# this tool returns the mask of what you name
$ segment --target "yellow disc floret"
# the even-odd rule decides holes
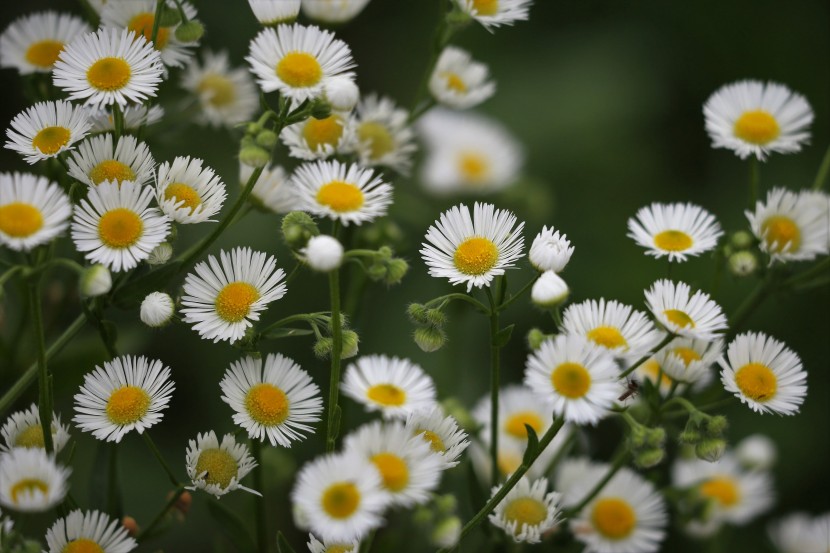
[[[17,202],[13,202],[0,207],[0,231],[9,236],[15,238],[24,238],[32,235],[42,228],[43,224],[43,217],[40,211],[34,206],[27,203]]]
[[[95,88],[101,91],[114,91],[122,88],[129,83],[131,76],[131,69],[129,64],[123,59],[115,57],[106,57],[94,62],[87,72],[87,81]]]
[[[313,55],[303,52],[289,52],[278,63],[275,70],[277,77],[290,87],[299,88],[310,87],[316,85],[321,79],[323,74],[321,65]]]
[[[399,406],[404,404],[406,400],[406,392],[399,387],[392,384],[385,383],[371,386],[367,391],[367,397],[374,402],[386,406]]]
[[[109,160],[103,160],[90,170],[89,176],[93,183],[97,185],[105,181],[115,181],[120,183],[126,180],[133,181],[136,179],[136,175],[130,166],[117,160],[111,159]]]
[[[181,203],[177,209],[188,208],[191,214],[202,202],[198,192],[194,188],[187,184],[179,182],[173,182],[165,188],[164,197],[165,200],[172,200],[177,204]]]
[[[97,543],[95,541],[84,538],[79,538],[68,542],[61,551],[61,553],[105,553],[105,550]]]
[[[462,178],[469,183],[478,184],[485,180],[489,174],[489,162],[487,158],[480,154],[472,152],[466,152],[459,155],[458,162],[458,168]]]
[[[57,60],[65,44],[56,40],[46,39],[34,43],[30,45],[25,54],[26,61],[35,66],[45,69],[51,68]]]
[[[499,0],[472,0],[473,7],[479,15],[488,16],[492,16],[498,14],[499,4]]]
[[[766,219],[761,226],[761,230],[765,242],[769,250],[774,253],[794,252],[798,251],[801,241],[801,233],[799,228],[795,222],[787,216],[775,215]]]
[[[438,453],[445,453],[447,450],[445,445],[441,437],[436,433],[429,430],[422,429],[417,431],[414,435],[421,435],[425,441],[429,443],[432,451]]]
[[[338,180],[334,180],[321,186],[316,195],[316,199],[319,204],[326,206],[338,213],[344,213],[358,210],[364,205],[364,195],[360,188],[354,184]]]
[[[675,230],[667,230],[657,233],[654,237],[654,243],[656,247],[664,251],[677,252],[688,250],[694,244],[692,237],[683,231]]]
[[[395,143],[392,135],[387,127],[377,122],[368,121],[361,124],[357,130],[357,135],[360,143],[368,146],[370,160],[374,161],[378,160],[395,149]]]
[[[582,397],[587,393],[590,388],[592,380],[590,373],[583,365],[571,362],[564,362],[555,368],[551,374],[551,381],[553,386],[557,393],[571,399],[577,399]]]
[[[204,449],[200,454],[197,461],[195,469],[197,475],[207,472],[203,477],[207,484],[217,485],[222,489],[226,489],[230,484],[232,479],[238,475],[238,465],[234,457],[226,450],[220,448]]]
[[[543,428],[543,420],[536,412],[530,411],[522,411],[515,413],[508,417],[504,424],[504,431],[510,435],[520,439],[527,439],[528,434],[525,425],[529,426],[535,431],[537,435],[540,434]]]
[[[745,365],[738,369],[735,374],[735,382],[745,396],[756,401],[763,402],[768,400],[775,396],[777,389],[777,377],[771,369],[763,364],[754,362]]]
[[[743,113],[736,121],[734,127],[734,132],[737,137],[745,141],[753,144],[762,145],[766,144],[777,138],[780,133],[780,128],[774,116],[768,112],[763,110],[755,110]]]
[[[106,406],[106,412],[109,419],[112,423],[119,425],[125,425],[135,423],[145,416],[149,408],[151,401],[149,394],[141,387],[129,385],[125,385],[112,392]]]
[[[283,423],[288,417],[290,410],[290,405],[287,397],[284,391],[270,383],[261,383],[252,386],[246,395],[245,400],[245,406],[252,419],[256,422],[266,426],[274,426]]]
[[[237,281],[228,284],[223,287],[217,295],[215,302],[216,311],[220,318],[228,322],[237,322],[241,321],[249,314],[252,304],[259,299],[259,294],[256,288],[252,285],[246,282]]]
[[[694,361],[698,361],[702,359],[699,353],[693,349],[688,347],[677,347],[672,350],[672,353],[678,357],[683,361],[684,365],[688,367],[689,364]]]
[[[464,93],[467,92],[467,86],[464,81],[460,76],[455,73],[451,72],[444,72],[441,76],[446,79],[447,87],[450,89],[460,93]]]
[[[236,97],[236,90],[232,81],[223,75],[212,73],[204,76],[197,86],[197,90],[206,96],[208,103],[217,108],[225,107],[232,104]]]
[[[406,462],[400,457],[394,454],[388,452],[384,452],[372,456],[371,460],[378,470],[381,476],[385,488],[394,492],[398,492],[406,488],[409,481],[409,472]]]
[[[626,340],[617,327],[605,326],[600,326],[591,330],[586,334],[587,338],[599,345],[603,346],[610,349],[627,348],[628,345]]]
[[[30,494],[34,495],[37,491],[44,495],[48,494],[49,487],[47,483],[39,479],[33,478],[25,478],[13,484],[10,490],[10,495],[13,503],[17,504],[19,499],[18,496],[22,494]]]
[[[44,436],[42,428],[39,424],[30,426],[20,432],[19,432],[15,439],[14,444],[16,447],[35,448],[44,448]]]
[[[345,519],[349,517],[358,509],[361,500],[361,496],[360,492],[354,484],[350,482],[339,482],[329,486],[324,492],[321,501],[321,505],[326,514],[331,517],[337,519]]]
[[[522,529],[523,525],[532,526],[536,526],[545,520],[548,515],[548,510],[544,503],[530,497],[521,497],[510,502],[504,509],[504,517],[509,522],[516,522],[516,531],[518,532]]]
[[[128,29],[143,37],[149,42],[151,42],[154,23],[154,13],[142,13],[133,17],[128,24]],[[169,36],[169,32],[167,28],[159,26],[157,30],[156,39],[154,46],[158,50],[163,50],[168,41]]]
[[[302,134],[305,141],[311,151],[316,151],[322,146],[327,145],[333,148],[336,147],[343,133],[344,128],[343,123],[340,117],[336,115],[332,115],[322,119],[318,119],[311,117],[307,120],[303,129]]]
[[[136,243],[141,236],[143,231],[143,223],[139,216],[131,210],[126,208],[115,208],[102,215],[99,221],[98,228],[99,237],[104,244],[112,248],[126,248],[131,246]]]
[[[634,510],[627,501],[621,498],[604,498],[597,501],[593,509],[592,516],[592,521],[596,529],[605,537],[613,540],[617,540],[625,538],[635,529],[637,521],[637,517]]]
[[[453,260],[456,267],[461,273],[468,275],[481,275],[486,273],[491,270],[498,260],[499,252],[495,244],[489,239],[482,237],[472,237],[461,243],[457,248],[454,254]]]
[[[33,147],[45,155],[53,155],[59,152],[62,148],[68,144],[71,137],[71,131],[65,127],[55,126],[46,127],[39,131],[35,136],[32,143]]]
[[[694,328],[695,324],[692,318],[688,314],[681,310],[673,309],[664,310],[664,314],[668,321],[681,328]]]
[[[734,481],[730,477],[723,476],[713,478],[700,485],[699,491],[702,496],[708,499],[712,499],[722,506],[729,507],[738,503],[740,499],[740,492]]]

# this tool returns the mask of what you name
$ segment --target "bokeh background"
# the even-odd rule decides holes
[[[666,263],[648,258],[626,235],[626,220],[651,201],[691,201],[713,211],[728,232],[746,227],[748,165],[726,150],[712,150],[703,128],[702,103],[720,85],[744,78],[778,81],[807,96],[816,113],[811,144],[800,155],[774,155],[761,168],[762,186],[809,187],[830,139],[830,72],[828,68],[830,5],[819,0],[782,3],[770,0],[715,2],[583,2],[538,0],[529,21],[491,33],[473,24],[454,41],[490,65],[499,92],[479,110],[500,119],[525,146],[527,159],[521,183],[487,200],[515,211],[525,223],[527,245],[544,223],[566,232],[577,250],[564,275],[572,289],[572,301],[603,297],[644,308],[643,290],[666,274]],[[748,527],[726,531],[718,545],[721,551],[773,551],[764,531],[767,520],[794,510],[830,511],[830,290],[820,290],[768,300],[746,325],[782,340],[800,354],[809,373],[809,393],[800,415],[788,418],[755,415],[736,400],[725,407],[731,442],[758,431],[772,436],[781,456],[774,473],[778,501],[773,511]],[[390,215],[404,236],[396,248],[411,262],[411,270],[401,287],[368,286],[351,319],[361,338],[360,352],[406,356],[421,364],[436,380],[440,397],[456,396],[470,407],[488,390],[487,326],[484,318],[463,308],[450,308],[449,345],[437,353],[425,354],[414,345],[404,310],[408,302],[425,300],[450,291],[447,282],[429,278],[416,250],[430,222],[460,198],[431,198],[421,190],[417,169],[411,178],[394,177],[397,201]],[[218,380],[239,353],[229,345],[204,342],[185,324],[152,333],[139,324],[137,311],[109,311],[118,326],[120,351],[159,358],[172,367],[176,388],[172,405],[152,434],[182,479],[186,442],[202,431],[233,432],[230,409],[219,398]],[[439,0],[373,0],[355,21],[334,31],[353,48],[361,90],[383,92],[408,107],[424,71],[438,14]],[[231,132],[189,126],[177,108],[184,99],[176,70],[161,90],[168,117],[146,137],[157,162],[181,155],[200,156],[222,176],[232,194],[238,190],[237,139]],[[137,435],[128,436],[119,450],[125,512],[145,525],[155,515],[171,486]],[[289,450],[267,448],[268,511],[274,529],[282,529],[299,552],[306,537],[292,528],[289,495],[296,467],[322,450],[320,440],[313,439]],[[203,47],[228,50],[239,66],[258,27],[245,1],[195,1],[207,30]],[[58,408],[66,421],[72,417],[72,399],[85,373],[107,358],[94,331],[88,328],[52,362]],[[197,493],[186,522],[140,550],[144,551],[234,551],[234,544],[219,532],[207,513],[207,495]],[[212,250],[247,245],[276,254],[281,266],[290,266],[276,216],[253,213],[227,233]],[[0,386],[4,391],[35,356],[29,333],[14,334],[22,313],[19,290],[7,286],[0,327],[5,344],[18,344],[15,360],[0,359]],[[516,324],[515,336],[503,356],[503,383],[520,382],[527,351],[523,336],[533,326],[550,329],[549,318],[520,301],[503,315],[503,322]],[[293,313],[327,309],[326,277],[309,275],[294,281],[286,298],[269,307],[266,322]],[[73,492],[82,505],[100,495],[101,477],[95,460],[100,443],[76,430]],[[47,285],[47,342],[79,313],[73,280],[58,272]],[[264,343],[264,352],[281,352],[297,360],[325,388],[329,363],[313,358],[309,337]],[[401,511],[378,536],[377,551],[398,542],[400,551],[421,551],[427,546]],[[2,121],[7,122],[26,106],[18,74],[6,69],[3,73]],[[3,2],[1,27],[23,13],[50,8],[81,13],[76,1]],[[616,422],[607,422],[588,432],[592,456],[607,459],[622,435]],[[672,276],[711,290],[713,261],[705,256],[676,267]],[[755,283],[726,276],[715,298],[730,313]],[[464,466],[445,476],[444,486],[457,494],[463,520],[471,516]],[[704,547],[673,529],[663,551],[698,552]],[[221,501],[253,523],[252,499],[239,491]],[[367,416],[350,400],[344,399],[344,428],[353,428]],[[19,157],[4,149],[0,154],[2,171],[28,169]],[[526,261],[509,278],[516,289],[533,275]],[[204,228],[181,228],[178,250],[199,237]],[[41,535],[50,518],[26,523],[33,535]],[[23,408],[37,396],[34,387],[16,406]]]

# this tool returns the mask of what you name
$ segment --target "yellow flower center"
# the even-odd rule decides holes
[[[349,482],[340,482],[331,485],[325,490],[322,496],[321,505],[326,514],[336,519],[345,519],[349,517],[358,509],[361,499],[361,494],[355,485]]]
[[[377,468],[381,475],[384,485],[384,487],[394,492],[398,492],[404,489],[407,485],[409,481],[409,473],[407,465],[403,459],[396,455],[388,452],[384,452],[372,456],[371,460]]]
[[[662,250],[673,252],[685,251],[693,245],[693,240],[691,236],[684,232],[677,230],[667,230],[659,233],[654,236],[654,243],[656,247]]]
[[[115,181],[120,183],[126,180],[133,181],[136,179],[136,175],[130,166],[114,159],[102,161],[90,170],[89,176],[93,183],[97,185],[104,181]]]
[[[467,152],[460,155],[458,161],[458,168],[461,175],[464,179],[470,183],[479,183],[487,178],[489,171],[489,161],[483,156],[479,154],[471,152]]]
[[[143,37],[149,42],[151,42],[152,36],[152,31],[154,23],[154,13],[142,13],[133,17],[128,24],[128,29]],[[169,31],[166,27],[159,26],[154,47],[158,50],[164,49],[168,41],[169,35]]]
[[[27,50],[25,54],[26,61],[35,66],[46,69],[52,67],[57,60],[65,44],[55,40],[47,39],[33,43]]]
[[[303,52],[290,52],[283,57],[278,63],[276,67],[276,75],[286,84],[291,87],[300,88],[315,86],[322,78],[322,67],[315,57],[310,54]]]
[[[131,72],[130,65],[123,59],[115,57],[106,57],[94,62],[87,72],[87,80],[91,86],[102,91],[114,91],[122,88],[130,82]]]
[[[660,377],[660,385],[672,385],[672,379],[664,373],[660,374],[661,367],[659,363],[653,358],[645,362],[641,367],[642,370],[652,382],[657,383],[658,377]]]
[[[14,445],[18,447],[33,448],[44,448],[44,436],[42,428],[40,425],[32,425],[19,433],[15,439]]]
[[[207,471],[203,478],[207,484],[217,485],[222,489],[227,488],[230,484],[232,479],[238,475],[238,464],[232,455],[228,452],[220,448],[204,449],[200,454],[196,464],[195,471],[197,475]]]
[[[664,314],[668,321],[679,327],[684,328],[688,327],[695,328],[695,324],[692,318],[688,314],[683,311],[675,309],[664,310]]]
[[[481,275],[487,273],[497,263],[499,252],[496,246],[491,240],[481,237],[472,237],[461,243],[457,248],[454,254],[453,260],[456,267],[461,273],[468,275]]]
[[[70,541],[61,551],[61,553],[105,553],[105,551],[97,542],[84,538],[80,538]]]
[[[603,346],[610,349],[623,348],[627,348],[628,346],[627,342],[617,327],[605,326],[600,326],[591,330],[586,334],[587,338],[599,345]]]
[[[71,137],[71,131],[65,127],[55,126],[46,127],[39,131],[34,138],[32,144],[35,149],[39,150],[42,154],[49,155],[53,155],[59,152],[63,147],[67,145]]]
[[[556,367],[551,374],[551,381],[555,390],[561,395],[571,399],[577,399],[583,397],[590,388],[592,380],[590,373],[583,365],[571,362],[565,362]]]
[[[360,143],[368,145],[369,153],[369,158],[374,161],[378,160],[395,149],[395,143],[392,135],[387,127],[379,123],[369,121],[361,124],[358,128],[357,133]]]
[[[683,361],[684,365],[688,367],[689,364],[694,361],[698,361],[702,359],[700,355],[694,349],[687,347],[678,347],[673,349],[672,353],[677,356]]]
[[[547,518],[548,512],[545,504],[531,497],[522,497],[512,501],[505,507],[504,514],[505,519],[509,522],[516,522],[516,531],[519,532],[523,525],[534,526],[539,524]]]
[[[773,371],[768,367],[762,364],[753,362],[743,366],[736,371],[735,376],[736,383],[744,395],[756,401],[763,402],[773,398],[777,390],[777,378]]]
[[[461,77],[455,73],[449,72],[444,72],[442,76],[447,82],[447,87],[452,90],[462,93],[467,92],[467,87],[465,83]]]
[[[187,184],[179,182],[174,182],[167,186],[164,193],[165,200],[172,200],[177,204],[183,202],[177,209],[185,208],[189,208],[191,214],[202,202],[198,192],[193,188]]]
[[[335,148],[342,135],[344,128],[340,117],[336,115],[332,115],[322,119],[317,119],[311,116],[304,125],[302,133],[307,145],[312,151],[316,151],[320,146],[327,145]]]
[[[110,421],[118,425],[125,425],[137,422],[146,414],[150,405],[151,399],[148,393],[139,386],[126,385],[112,392],[106,406],[106,412]]]
[[[723,476],[713,478],[701,484],[699,490],[701,495],[708,499],[713,499],[722,506],[729,507],[738,503],[740,499],[740,493],[738,488],[734,481],[728,477]]]
[[[392,384],[385,383],[371,386],[367,391],[367,397],[376,403],[386,406],[399,406],[404,404],[406,400],[406,392],[399,387]]]
[[[635,528],[637,521],[637,517],[635,512],[628,502],[620,498],[603,498],[596,502],[592,514],[592,520],[595,528],[605,537],[613,540],[617,540],[625,538],[630,535]]]
[[[47,483],[41,480],[34,478],[26,478],[17,482],[11,487],[10,492],[12,502],[16,504],[18,503],[18,496],[25,493],[33,494],[38,491],[45,495],[48,493],[49,488]]]
[[[527,439],[528,435],[525,425],[529,426],[535,431],[537,435],[541,433],[543,426],[543,422],[541,418],[536,412],[530,411],[523,411],[512,414],[504,423],[504,431],[513,436],[520,439]]]
[[[348,553],[353,551],[353,546],[345,544],[332,544],[326,548],[324,553]]]
[[[354,184],[336,180],[322,185],[316,195],[316,199],[319,204],[326,206],[338,213],[351,212],[359,209],[364,203],[364,195],[360,188]]]
[[[11,237],[18,238],[24,238],[30,236],[38,231],[43,225],[43,218],[41,212],[34,206],[30,204],[19,202],[13,202],[0,207],[0,231]]]
[[[265,426],[273,426],[281,424],[288,418],[290,411],[290,406],[288,398],[284,391],[270,383],[262,383],[252,386],[246,395],[245,404],[247,410],[253,420]]]
[[[736,121],[734,127],[734,132],[737,137],[747,142],[760,145],[766,144],[778,137],[780,130],[779,126],[773,115],[763,110],[755,110],[743,113]]]
[[[472,0],[472,4],[474,8],[479,15],[488,16],[492,16],[498,14],[499,4],[499,0]]]
[[[139,216],[134,212],[125,208],[117,208],[103,214],[99,221],[98,228],[99,236],[103,243],[112,248],[126,248],[131,246],[136,243],[142,234],[143,228],[143,223]]]
[[[438,453],[445,453],[447,450],[445,445],[441,437],[437,433],[427,430],[420,430],[415,433],[415,435],[421,435],[425,441],[429,443],[432,451]]]
[[[232,104],[236,97],[236,91],[233,82],[224,76],[219,74],[207,74],[202,79],[197,86],[197,89],[200,93],[207,94],[207,101],[213,106],[219,108],[227,106]]]
[[[521,463],[522,459],[522,455],[510,451],[500,450],[497,454],[497,463],[500,473],[505,476],[511,474],[517,470]]]
[[[762,234],[769,250],[775,253],[792,252],[798,251],[801,241],[801,233],[799,228],[793,220],[787,217],[779,215],[775,215],[768,218],[762,223],[761,228]]]
[[[229,322],[238,322],[243,320],[249,313],[252,304],[259,299],[259,294],[256,288],[252,285],[246,282],[237,281],[228,284],[223,287],[217,295],[215,302],[215,306],[217,313],[222,320]]]

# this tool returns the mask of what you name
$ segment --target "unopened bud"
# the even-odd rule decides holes
[[[324,119],[328,118],[331,114],[331,106],[325,99],[319,98],[313,101],[311,108],[310,115],[316,119]]]
[[[434,502],[436,509],[440,512],[444,514],[450,514],[455,512],[457,508],[458,503],[456,497],[451,494],[444,494],[446,495],[435,496]]]
[[[351,78],[343,76],[335,76],[325,80],[324,89],[324,94],[332,109],[336,111],[350,111],[355,107],[359,100],[359,90],[357,86]]]
[[[108,293],[112,287],[112,278],[110,272],[104,265],[97,264],[84,269],[79,281],[79,286],[81,295],[87,297],[96,297]]]
[[[366,271],[367,275],[371,280],[376,281],[386,278],[387,272],[387,268],[384,264],[380,263],[374,263],[368,267]]]
[[[412,516],[412,522],[419,526],[428,526],[432,522],[433,518],[433,512],[429,509],[423,506],[417,508],[414,512]]]
[[[387,265],[387,270],[385,278],[386,284],[391,285],[399,283],[401,281],[408,271],[409,267],[408,263],[404,259],[396,258],[389,261]]]
[[[531,328],[527,335],[527,341],[529,348],[533,350],[537,350],[545,340],[546,340],[550,337],[544,333],[538,328]]]
[[[569,294],[569,289],[566,283],[559,275],[552,271],[545,271],[537,280],[534,284],[531,291],[531,298],[534,304],[543,308],[552,308],[562,304],[567,298]]]
[[[174,250],[171,244],[167,242],[163,242],[154,248],[150,253],[146,261],[150,265],[156,266],[166,264],[171,258]]]
[[[680,442],[685,444],[696,445],[702,438],[701,434],[696,430],[689,430],[687,429],[680,433],[678,438]]]
[[[434,327],[422,327],[416,329],[414,332],[414,340],[420,349],[425,352],[433,352],[439,350],[446,343],[446,335],[442,329]]]
[[[755,242],[755,237],[748,231],[742,230],[734,233],[730,239],[730,245],[737,250],[745,250],[753,246]]]
[[[136,520],[130,516],[124,516],[121,522],[122,526],[126,529],[128,534],[134,538],[139,532],[139,527]]]
[[[738,251],[729,256],[728,260],[729,268],[732,274],[739,277],[743,277],[748,276],[755,272],[758,266],[758,261],[756,255],[751,251]]]
[[[724,453],[726,448],[726,443],[724,440],[716,438],[709,438],[698,442],[695,447],[695,453],[698,458],[710,462],[714,462],[720,459]]]
[[[161,292],[152,292],[146,296],[142,302],[140,309],[140,318],[143,323],[152,328],[159,328],[164,326],[170,322],[174,314],[174,302],[168,294]]]
[[[428,309],[425,305],[417,303],[411,303],[407,308],[407,314],[413,323],[424,325],[431,324],[428,315],[427,316]]]
[[[427,322],[430,326],[441,327],[446,323],[446,317],[444,313],[439,309],[435,308],[430,308],[432,309],[427,309],[425,314]]]
[[[243,146],[239,154],[240,162],[251,167],[258,168],[265,167],[269,162],[271,157],[270,153],[261,147],[254,145],[247,146]]]
[[[179,24],[181,21],[181,17],[179,12],[177,8],[172,7],[165,4],[162,8],[161,13],[159,20],[159,27],[170,27]]]
[[[665,430],[661,427],[647,429],[646,443],[650,446],[655,447],[662,447],[665,442],[666,436]]]
[[[728,421],[726,417],[722,415],[719,415],[708,418],[706,425],[706,431],[710,437],[720,437],[726,429],[728,425]]]
[[[461,519],[457,516],[450,516],[437,523],[430,536],[430,540],[433,546],[443,548],[452,548],[457,544],[460,538],[462,528]]]
[[[174,34],[179,41],[187,43],[195,42],[201,39],[204,34],[204,26],[199,20],[190,20],[184,23],[183,23],[177,27]]]
[[[266,149],[271,149],[276,145],[278,137],[276,133],[270,130],[263,130],[257,134],[256,139],[256,144]]]
[[[638,452],[634,460],[636,465],[641,468],[650,468],[659,464],[665,456],[665,451],[661,448],[651,448]]]
[[[300,250],[308,265],[313,269],[320,272],[329,272],[339,267],[342,263],[344,254],[344,250],[341,244],[336,238],[326,235],[318,235],[309,238],[305,247]]]
[[[341,359],[346,359],[358,355],[359,337],[357,333],[351,330],[343,330],[341,339],[342,343],[341,354]]]
[[[327,358],[330,354],[332,350],[333,344],[333,340],[329,337],[320,337],[315,343],[313,347],[313,351],[315,355],[319,358]]]
[[[304,247],[312,237],[319,235],[319,230],[315,222],[307,213],[300,211],[292,211],[284,216],[282,221],[281,228],[284,240],[289,247],[294,250],[299,250]]]

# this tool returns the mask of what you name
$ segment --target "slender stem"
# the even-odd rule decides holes
[[[824,185],[827,179],[828,174],[830,174],[830,146],[828,146],[824,156],[812,187],[813,190],[820,190]]]
[[[164,518],[168,512],[178,500],[185,491],[184,485],[178,485],[174,493],[166,503],[162,509],[145,529],[141,530],[136,537],[137,541],[141,542],[145,540],[150,536],[152,532]]]
[[[809,280],[815,277],[819,276],[830,268],[830,258],[825,258],[825,259],[817,263],[810,268],[795,275],[784,281],[782,285],[785,287],[796,285]]]
[[[462,529],[457,545],[479,524],[488,516],[504,498],[517,484],[526,473],[540,455],[552,441],[564,424],[564,418],[560,418],[555,420],[540,440],[536,450],[527,454],[518,468],[508,479],[485,505]],[[448,553],[452,548],[439,549],[439,553]]]
[[[317,312],[315,313],[305,313],[292,315],[279,320],[267,326],[258,333],[261,335],[265,335],[270,331],[296,321],[310,321],[318,319],[322,316],[327,316],[328,312]]]
[[[602,490],[605,486],[613,477],[628,461],[629,452],[626,448],[617,453],[613,462],[608,471],[605,475],[586,495],[576,506],[569,509],[565,516],[569,518],[581,512],[587,504],[595,498]]]
[[[44,447],[47,453],[52,453],[54,449],[53,444],[51,427],[52,423],[52,398],[51,379],[47,367],[47,361],[43,325],[41,300],[39,292],[39,279],[31,279],[28,287],[30,308],[34,329],[37,351],[37,359],[39,396],[38,407],[44,441]]]
[[[541,275],[541,273],[537,275],[527,283],[518,291],[505,301],[504,301],[498,306],[498,310],[501,311],[505,309],[527,292],[533,285],[538,279]]]
[[[499,480],[498,459],[499,415],[500,360],[500,347],[497,342],[497,337],[499,330],[499,316],[497,307],[489,287],[485,287],[486,292],[490,305],[490,342],[491,380],[490,384],[491,406],[490,458],[491,462],[491,485],[496,486]]]
[[[653,355],[659,351],[675,338],[675,334],[668,333],[666,337],[654,348],[650,352],[639,359],[631,366],[620,374],[619,378],[621,379],[627,376],[635,370],[641,365],[650,359]]]
[[[760,163],[756,156],[752,156],[749,161],[749,205],[750,209],[754,208],[759,195],[760,181]]]
[[[359,552],[357,553],[369,553],[376,534],[377,529],[373,529],[360,543]]]
[[[150,436],[148,431],[145,430],[142,434],[145,442],[160,464],[166,473],[169,479],[173,485],[178,487],[180,484],[159,450]]]
[[[426,305],[431,306],[444,301],[445,300],[451,301],[456,300],[464,301],[474,306],[475,308],[483,313],[489,313],[490,311],[486,306],[471,296],[463,293],[451,293],[436,298],[427,302]]]
[[[730,322],[728,336],[731,337],[735,335],[738,330],[746,321],[753,312],[762,303],[769,291],[769,282],[766,278],[757,285],[736,310],[730,318]]]
[[[120,106],[117,102],[112,104],[113,117],[114,129],[116,140],[122,136],[124,132],[124,116]]]
[[[120,499],[120,495],[118,475],[118,448],[116,443],[108,444],[109,450],[108,476],[107,483],[107,512],[119,518],[121,517]]]
[[[255,489],[263,495],[255,500],[257,538],[258,546],[259,553],[268,553],[269,549],[268,545],[267,514],[265,496],[265,491],[262,458],[262,445],[260,441],[255,438],[251,440],[251,451],[257,463],[253,470],[253,480]]]
[[[165,0],[157,0],[156,5],[151,33],[151,43],[155,46],[157,39],[160,26],[160,20],[162,12],[165,2]]]
[[[340,423],[340,412],[338,404],[341,362],[342,342],[341,314],[340,309],[340,298],[339,267],[329,272],[329,284],[331,311],[331,326],[332,338],[331,365],[326,438],[326,452],[334,451]],[[337,226],[335,224],[332,235],[337,238]]]

